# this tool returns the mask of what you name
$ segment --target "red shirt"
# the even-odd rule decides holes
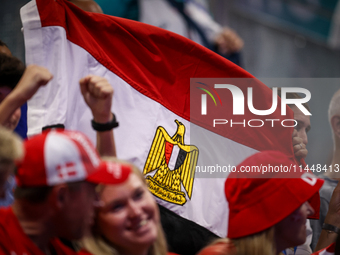
[[[1,208],[0,211],[0,255],[5,254],[28,255],[45,255],[31,240],[23,231],[16,217],[13,212],[11,207],[7,208]],[[78,254],[72,250],[64,245],[57,238],[53,238],[50,243],[53,247],[57,255],[73,255]]]

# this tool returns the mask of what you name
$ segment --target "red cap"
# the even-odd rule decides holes
[[[277,151],[266,151],[255,154],[246,159],[236,167],[236,171],[229,175],[225,183],[225,193],[229,206],[228,238],[238,238],[257,233],[273,226],[288,216],[314,195],[323,186],[323,181],[311,173],[304,172],[300,172],[298,165],[296,168],[298,171],[289,174],[287,179],[287,173],[280,172],[264,173],[242,173],[241,170],[246,166],[258,166],[262,165],[281,166],[285,166],[296,165],[296,163],[288,158],[285,154]]]
[[[106,184],[117,184],[125,182],[128,179],[129,175],[132,171],[132,166],[119,162],[106,161],[102,161],[101,165],[100,165],[98,170],[92,174],[86,179],[88,182]]]
[[[25,155],[23,160],[19,163],[16,175],[17,185],[21,187],[48,186],[53,186],[61,183],[83,181],[85,180],[93,183],[114,184],[120,183],[125,181],[131,171],[130,166],[112,162],[106,163],[102,162],[96,150],[89,139],[80,132],[72,131],[57,130],[37,135],[25,141],[24,145],[25,149]]]

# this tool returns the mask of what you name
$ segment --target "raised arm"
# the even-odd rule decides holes
[[[54,76],[45,68],[40,66],[34,65],[28,65],[23,75],[16,86],[11,93],[9,93],[7,97],[1,102],[0,107],[0,125],[4,125],[16,110],[34,95],[38,89],[42,86],[46,85]]]
[[[113,131],[115,120],[113,113],[111,111],[113,92],[114,92],[112,87],[105,78],[93,75],[89,75],[79,80],[81,92],[86,103],[92,111],[93,116],[93,120],[92,125],[97,131],[97,150],[101,156],[116,156],[115,142],[114,141]]]

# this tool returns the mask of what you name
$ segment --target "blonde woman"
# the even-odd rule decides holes
[[[90,235],[82,241],[83,248],[83,254],[89,254],[102,255],[108,254],[155,255],[167,255],[167,250],[166,241],[161,227],[158,207],[152,195],[148,190],[145,180],[141,172],[136,167],[126,163],[119,162],[114,158],[103,158],[114,175],[117,171],[117,168],[124,167],[130,168],[131,172],[124,183],[116,185],[102,185],[98,187],[98,191],[99,197],[103,204],[96,212],[95,221]]]
[[[199,255],[217,254],[244,255],[273,255],[281,253],[286,248],[297,246],[304,243],[306,238],[306,228],[305,224],[308,217],[314,214],[314,210],[308,201],[316,194],[323,184],[323,180],[317,178],[310,173],[296,171],[291,173],[282,171],[288,169],[299,169],[296,163],[280,152],[272,151],[264,151],[256,154],[248,158],[236,167],[237,173],[231,173],[225,183],[225,194],[229,204],[229,210],[228,238],[217,240],[212,244],[201,251]],[[257,168],[262,168],[267,167],[267,172],[245,172]]]

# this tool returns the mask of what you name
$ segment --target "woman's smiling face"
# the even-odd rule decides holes
[[[97,221],[100,233],[121,252],[128,251],[132,249],[148,249],[155,241],[157,237],[160,221],[158,207],[153,197],[142,180],[135,173],[131,173],[126,182],[116,185],[109,185],[105,186],[100,196],[101,200],[104,202],[104,206],[99,211]]]

